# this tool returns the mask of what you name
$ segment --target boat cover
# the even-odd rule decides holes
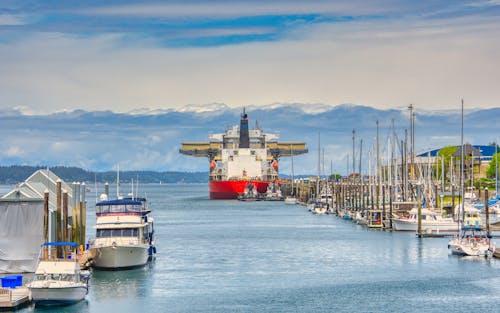
[[[0,273],[11,273],[34,272],[40,247],[43,242],[43,201],[31,201],[27,202],[19,201],[0,201]]]

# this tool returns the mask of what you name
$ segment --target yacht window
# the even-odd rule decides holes
[[[122,205],[114,205],[110,206],[110,212],[123,212],[124,210]]]
[[[101,229],[97,231],[97,235],[98,239],[100,237],[110,237],[111,235],[111,230],[107,229]]]
[[[133,237],[137,237],[138,235],[138,230],[139,229],[135,228],[131,230],[133,231],[132,235]]]
[[[132,235],[132,229],[123,229],[122,234],[122,236],[127,237],[133,236]]]

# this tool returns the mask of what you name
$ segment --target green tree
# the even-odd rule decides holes
[[[497,163],[500,158],[500,152],[494,154],[491,161],[490,160],[489,166],[487,170],[486,175],[491,178],[495,178],[495,174],[496,166]],[[499,171],[500,172],[500,168]],[[500,175],[500,173],[498,174]]]
[[[440,177],[442,169],[442,161],[444,158],[444,168],[445,176],[449,181],[449,175],[450,171],[449,166],[450,168],[450,161],[454,153],[458,150],[459,146],[446,146],[439,150],[438,154],[436,172],[437,170],[437,175]]]
[[[338,174],[334,174],[330,175],[330,180],[335,181],[340,181],[342,179],[342,175]]]

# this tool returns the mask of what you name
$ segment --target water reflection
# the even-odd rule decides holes
[[[94,270],[90,282],[90,289],[89,293],[90,297],[98,301],[115,300],[122,298],[144,297],[148,292],[147,288],[151,273],[154,267],[154,262],[142,268],[130,270],[118,271],[102,271]]]

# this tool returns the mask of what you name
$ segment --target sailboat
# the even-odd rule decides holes
[[[461,202],[461,218],[458,219],[458,225],[462,224],[460,230],[459,234],[448,242],[448,248],[452,254],[467,256],[476,256],[487,255],[489,250],[490,244],[489,236],[480,225],[465,225],[465,200],[463,172],[464,172],[464,145],[463,122],[464,115],[463,100],[462,101],[462,105],[461,141],[461,174],[460,172],[461,180],[461,193],[462,197]]]
[[[292,145],[290,145],[291,164],[291,170],[292,180],[291,178],[292,184],[292,191],[291,195],[287,196],[284,200],[285,203],[288,204],[296,204],[297,202],[297,200],[295,196],[294,181],[294,169],[293,156]]]

